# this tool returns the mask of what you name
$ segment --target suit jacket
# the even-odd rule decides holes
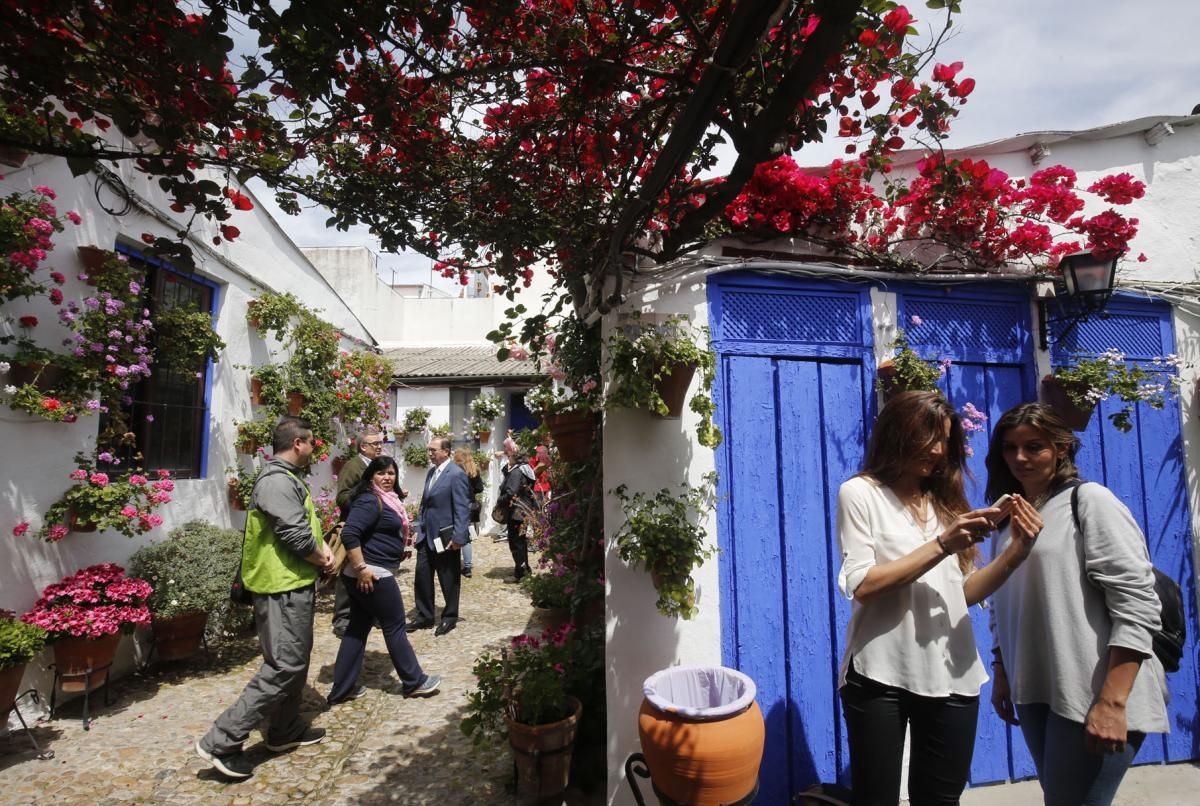
[[[469,514],[471,497],[469,481],[466,472],[451,459],[435,484],[430,486],[437,467],[428,470],[420,506],[421,533],[417,543],[427,542],[443,528],[449,525],[453,527],[452,541],[462,546],[469,542]]]

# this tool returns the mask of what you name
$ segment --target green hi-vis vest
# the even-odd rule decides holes
[[[242,556],[242,577],[245,588],[257,594],[281,593],[305,587],[314,583],[319,578],[319,569],[278,542],[267,518],[260,510],[251,508],[247,516]],[[318,550],[324,546],[321,523],[310,494],[306,485],[305,507]],[[304,484],[289,471],[284,471],[299,483]]]

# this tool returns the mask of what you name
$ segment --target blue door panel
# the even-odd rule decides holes
[[[728,395],[729,419],[738,426],[730,432],[729,456],[735,457],[728,469],[732,534],[739,536],[735,549],[736,574],[740,582],[753,580],[754,590],[742,589],[736,603],[735,617],[736,654],[734,665],[755,680],[768,737],[761,766],[759,803],[783,803],[789,799],[788,772],[787,668],[781,661],[785,598],[782,574],[778,468],[770,448],[775,444],[776,424],[775,362],[768,358],[734,356],[724,359],[725,377],[734,394]]]

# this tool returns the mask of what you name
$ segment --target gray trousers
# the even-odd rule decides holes
[[[292,740],[307,728],[299,714],[303,690],[306,683],[313,643],[313,628],[315,608],[315,586],[311,586],[278,594],[254,595],[254,610],[258,635],[264,662],[235,703],[219,716],[201,742],[206,751],[222,756],[240,750],[249,733],[265,719],[271,720],[265,737],[271,744],[280,744]]]

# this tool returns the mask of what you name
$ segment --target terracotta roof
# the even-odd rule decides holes
[[[536,379],[542,376],[535,362],[514,360],[498,361],[496,357],[497,346],[458,345],[454,346],[439,345],[433,346],[386,348],[381,353],[393,363],[395,380],[400,381],[418,381],[427,382],[444,379]]]

